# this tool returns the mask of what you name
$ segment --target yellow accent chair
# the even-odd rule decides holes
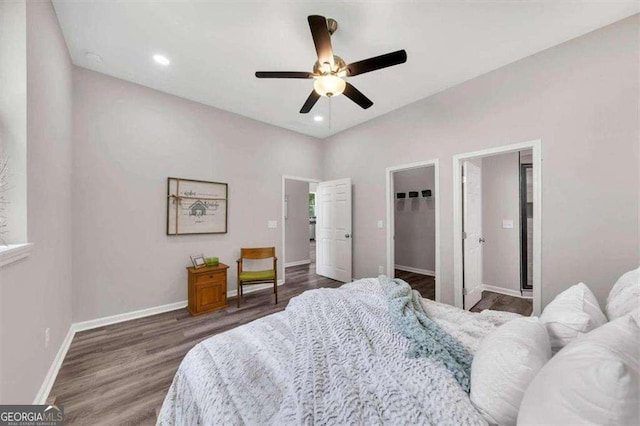
[[[243,286],[248,285],[268,283],[273,282],[276,305],[278,300],[277,289],[277,260],[275,247],[266,247],[264,248],[241,248],[241,252],[240,257],[237,261],[237,306],[239,309],[243,291]],[[244,260],[261,260],[273,258],[273,269],[254,271],[244,271]]]

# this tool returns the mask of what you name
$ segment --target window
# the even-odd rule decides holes
[[[315,208],[315,193],[309,193],[309,216],[310,218],[314,218],[316,217]]]

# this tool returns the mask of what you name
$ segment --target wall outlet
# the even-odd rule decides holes
[[[378,266],[378,273],[380,274],[384,274],[384,267],[382,266]]]
[[[45,331],[45,342],[44,340],[45,349],[48,348],[50,341],[50,328],[46,328]]]
[[[380,229],[384,228],[383,227],[383,220],[378,220],[377,224],[377,228]]]
[[[273,229],[277,228],[277,221],[275,220],[269,220],[267,224],[267,226],[269,229]]]

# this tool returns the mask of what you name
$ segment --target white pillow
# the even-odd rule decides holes
[[[606,310],[607,317],[611,320],[616,319],[625,315],[640,307],[640,267],[623,275],[619,278],[612,288],[607,299]]]
[[[545,326],[535,317],[526,317],[513,320],[499,327],[484,338],[474,356],[471,371],[471,387],[470,400],[488,422],[501,425],[515,425],[521,401],[527,387],[536,374],[551,357],[549,338]]]
[[[607,319],[600,309],[597,299],[584,283],[579,283],[562,292],[550,303],[544,309],[539,319],[546,325],[551,342],[551,346],[554,353],[561,349],[577,337],[590,331],[606,323]]]
[[[585,424],[606,425],[640,425],[640,330],[637,319],[630,314],[611,322],[577,339],[562,350],[545,365],[534,379],[524,395],[518,417],[518,425],[581,425]]]

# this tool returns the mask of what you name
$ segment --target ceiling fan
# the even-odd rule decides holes
[[[314,89],[311,93],[302,107],[300,113],[309,113],[320,97],[320,96],[331,97],[343,94],[364,109],[371,107],[374,103],[351,84],[345,81],[345,78],[404,63],[407,59],[406,50],[400,50],[383,55],[348,64],[341,58],[333,54],[331,36],[337,29],[338,25],[335,20],[312,14],[308,19],[318,58],[313,67],[313,72],[293,72],[261,71],[255,72],[256,78],[279,78],[314,79]]]

